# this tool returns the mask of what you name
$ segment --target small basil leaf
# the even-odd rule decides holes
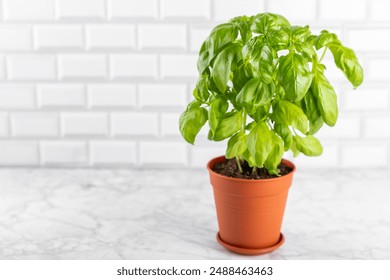
[[[291,28],[282,26],[279,30],[269,30],[267,36],[267,42],[271,47],[277,51],[285,49],[289,49],[288,48],[290,44],[291,32]]]
[[[332,43],[334,42],[338,42],[338,39],[335,33],[330,33],[326,30],[322,30],[324,31],[321,31],[320,35],[316,36],[314,40],[314,43],[317,50],[321,49],[323,47],[327,46]]]
[[[207,84],[208,76],[206,75],[202,75],[198,80],[196,86],[196,87],[193,92],[193,96],[198,100],[203,103],[206,103],[208,99],[210,94],[209,93]]]
[[[296,157],[300,154],[300,152],[297,147],[295,142],[293,140],[293,142],[290,148],[293,153],[293,156]]]
[[[256,125],[256,123],[257,122],[253,121],[251,122],[245,126],[245,130],[251,131]]]
[[[294,43],[302,42],[306,42],[308,37],[311,35],[311,32],[308,25],[307,25],[303,27],[301,26],[292,26],[291,29],[291,34],[293,42]]]
[[[318,139],[311,135],[305,137],[295,136],[294,137],[294,142],[296,146],[297,150],[308,156],[318,156],[322,154],[323,149],[321,144]]]
[[[262,106],[258,106],[255,111],[256,112],[252,113],[248,112],[248,115],[257,122],[264,121],[268,116],[270,110],[271,104],[272,103],[268,103],[268,104]]]
[[[251,25],[253,20],[253,17],[241,16],[231,19],[229,23],[233,23],[238,29],[240,33],[241,39],[244,44],[252,37],[252,32],[250,28]]]
[[[244,132],[238,132],[229,139],[225,156],[229,159],[238,156],[242,155],[246,150],[247,149],[246,142],[246,137],[247,137]]]
[[[291,25],[290,24],[286,18],[280,15],[271,13],[263,13],[255,16],[251,27],[252,31],[259,34],[266,34],[271,30],[278,30],[282,27],[288,27]]]

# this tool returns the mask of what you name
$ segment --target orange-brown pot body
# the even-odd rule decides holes
[[[216,163],[226,160],[224,156],[212,159],[207,166],[210,176],[210,180],[213,187],[215,201],[218,221],[220,238],[225,242],[231,245],[242,248],[257,248],[255,249],[267,248],[276,244],[280,240],[281,228],[289,189],[291,185],[295,167],[293,163],[283,159],[282,162],[294,169],[288,174],[280,177],[269,179],[254,180],[233,178],[221,175],[211,170]]]

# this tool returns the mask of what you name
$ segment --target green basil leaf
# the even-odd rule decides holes
[[[244,44],[252,37],[252,32],[250,28],[251,25],[253,20],[253,17],[241,16],[237,17],[236,17],[229,21],[229,22],[234,24],[238,29],[240,33],[241,39]]]
[[[338,113],[337,96],[332,86],[321,71],[317,71],[316,75],[314,76],[313,81],[311,88],[315,97],[317,100],[317,105],[322,117],[323,121],[329,126],[334,126],[336,123],[338,117]]]
[[[285,49],[288,49],[289,45],[290,45],[291,31],[290,27],[286,27],[282,26],[279,30],[269,30],[267,36],[267,42],[271,47],[277,51]]]
[[[215,131],[214,134],[214,141],[221,141],[231,136],[241,129],[243,121],[242,112],[230,112],[226,114],[225,114],[222,119],[220,119],[218,126]]]
[[[228,102],[220,96],[216,96],[210,104],[210,108],[208,113],[208,117],[210,130],[213,134],[214,133],[219,124],[220,120],[226,112],[228,108]]]
[[[257,122],[264,121],[268,116],[270,110],[271,104],[272,103],[268,103],[268,104],[262,106],[258,106],[255,111],[256,112],[252,113],[248,112],[248,115]]]
[[[231,45],[222,50],[217,56],[213,64],[212,77],[219,91],[223,94],[226,90],[228,81],[232,70],[236,68],[236,62],[240,59],[241,51],[241,44],[231,44]]]
[[[295,46],[297,51],[301,53],[304,58],[308,61],[312,61],[312,57],[317,54],[316,53],[314,49],[311,44],[305,43],[296,43]]]
[[[186,111],[188,111],[192,109],[199,108],[202,104],[203,103],[197,100],[192,100],[187,106]]]
[[[203,43],[200,49],[197,64],[197,66],[199,74],[202,74],[209,66],[209,64],[211,60],[213,57],[213,50],[212,46],[211,39],[209,36]]]
[[[300,152],[297,147],[295,142],[293,141],[291,146],[290,148],[293,153],[293,156],[296,157],[300,154]]]
[[[196,87],[193,92],[193,96],[198,100],[203,103],[206,103],[208,99],[210,94],[209,93],[207,84],[208,76],[209,75],[201,75],[197,82]]]
[[[289,27],[290,25],[289,21],[284,17],[280,15],[271,13],[263,13],[256,15],[253,20],[253,22],[251,26],[252,31],[259,34],[266,34],[271,30],[278,30],[282,27]]]
[[[261,167],[265,164],[264,163],[273,149],[274,141],[273,135],[271,131],[265,122],[259,122],[251,131],[247,137],[247,145],[249,154],[253,157],[253,160],[256,166]]]
[[[283,124],[275,123],[274,128],[275,132],[283,139],[284,145],[284,149],[285,151],[289,150],[292,144],[293,140],[293,136],[288,126]]]
[[[307,25],[303,27],[301,26],[292,26],[291,29],[291,33],[292,39],[294,43],[303,42],[307,42],[307,38],[311,35],[311,32],[308,25]]]
[[[210,35],[206,39],[203,43],[200,50],[197,64],[199,73],[202,74],[206,68],[208,68],[213,58],[221,51],[223,47],[229,43],[233,42],[238,36],[238,32],[237,28],[234,24],[230,23],[225,23],[217,26],[212,30]]]
[[[248,64],[243,61],[242,60],[239,66],[238,66],[233,75],[233,87],[235,91],[239,92],[252,76],[252,72],[249,64]]]
[[[245,126],[245,130],[251,131],[256,125],[257,123],[254,121],[253,121],[249,123]]]
[[[235,134],[229,139],[227,146],[226,154],[225,155],[228,159],[236,157],[241,155],[245,152],[247,148],[246,143],[246,137],[245,133],[241,132],[239,132]]]
[[[194,144],[195,139],[200,130],[206,122],[207,120],[207,110],[204,108],[194,108],[189,110],[182,113],[179,120],[179,126],[180,132],[183,137],[188,143],[193,144]]]
[[[248,148],[243,154],[242,156],[247,163],[248,163],[250,167],[254,167],[256,164],[253,156],[250,154]]]
[[[305,134],[308,130],[308,120],[302,109],[296,105],[288,101],[284,100],[280,100],[273,104],[273,112],[271,118],[277,123],[288,125],[292,126],[300,131]]]
[[[314,43],[317,50],[322,49],[320,48],[325,47],[334,42],[338,42],[338,39],[335,33],[330,33],[326,30],[322,30],[320,34],[321,35],[316,36],[314,40]]]
[[[290,52],[288,55],[280,57],[279,71],[278,72],[277,78],[279,82],[284,89],[286,93],[286,98],[292,102],[300,100],[303,98],[310,86],[312,79],[308,62],[304,57],[296,53]]]
[[[308,134],[311,135],[315,134],[319,129],[323,126],[324,122],[317,104],[318,104],[318,102],[311,89],[310,88],[308,92],[305,96],[303,100],[305,105],[303,110],[309,121],[309,130]]]
[[[269,154],[263,166],[267,169],[268,173],[278,175],[279,173],[278,165],[281,163],[282,157],[284,153],[283,144],[283,140],[279,137],[272,131],[271,132],[272,136],[274,145],[273,148]]]
[[[294,136],[294,142],[296,146],[297,150],[308,156],[318,156],[322,154],[323,149],[321,144],[318,139],[311,135],[305,137],[304,138],[299,136]]]
[[[277,55],[276,51],[267,45],[263,45],[258,48],[252,52],[252,57],[251,62],[253,69],[254,76],[261,79],[264,82],[268,84],[273,81],[273,76],[276,66],[275,60],[276,62]]]
[[[259,106],[265,105],[272,100],[273,93],[275,88],[273,83],[267,84],[263,82],[258,78],[253,78],[248,81],[238,94],[236,98],[237,103],[244,107],[249,113],[253,113]]]
[[[342,46],[341,43],[333,43],[328,46],[334,57],[335,64],[345,75],[350,82],[355,88],[359,86],[363,81],[364,76],[362,67],[359,62],[354,51],[352,49]]]

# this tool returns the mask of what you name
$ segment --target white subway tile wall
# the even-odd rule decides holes
[[[178,167],[203,168],[210,157],[224,153],[226,141],[217,143],[207,141],[207,129],[202,130],[194,146],[184,143],[178,130],[178,119],[191,97],[197,74],[196,64],[198,52],[203,41],[214,26],[235,16],[244,14],[251,15],[266,11],[284,14],[294,24],[309,24],[316,33],[326,28],[339,35],[344,43],[356,50],[365,70],[365,81],[358,91],[353,90],[338,69],[332,65],[332,55],[326,54],[327,74],[337,90],[340,107],[339,121],[334,128],[324,128],[318,135],[324,146],[323,157],[311,158],[301,156],[294,160],[303,168],[390,168],[390,4],[388,0],[138,0],[1,0],[0,8],[0,166],[61,166],[78,167],[82,166],[127,167]]]

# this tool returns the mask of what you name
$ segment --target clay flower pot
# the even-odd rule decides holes
[[[223,176],[211,170],[216,163],[226,160],[224,156],[212,159],[207,166],[210,176],[210,180],[213,187],[216,208],[219,227],[219,231],[217,235],[217,239],[219,243],[229,250],[239,254],[254,255],[268,253],[280,247],[284,242],[284,238],[281,233],[281,229],[288,193],[295,170],[295,165],[290,161],[283,159],[282,162],[293,169],[289,174],[275,178],[258,180],[240,179]]]

